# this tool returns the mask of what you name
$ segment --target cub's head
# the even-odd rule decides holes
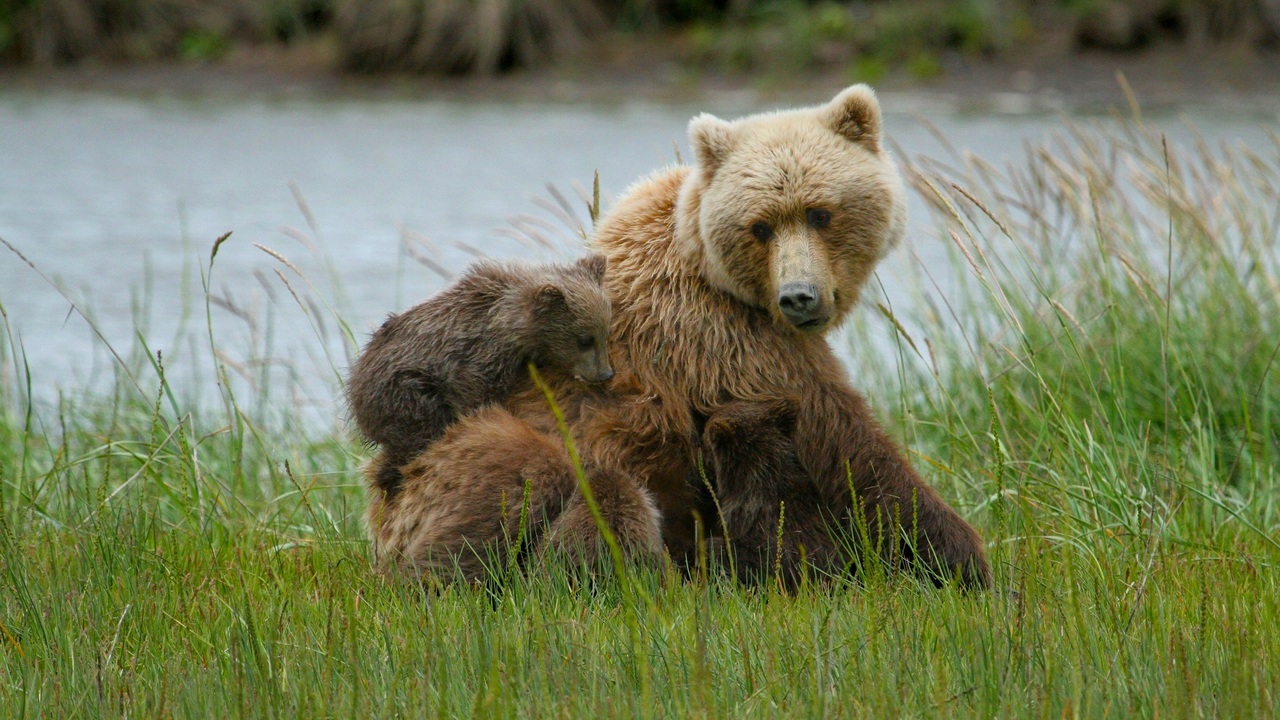
[[[752,116],[730,122],[705,114],[692,119],[688,130],[697,165],[681,191],[677,234],[690,252],[701,255],[703,272],[709,282],[746,303],[768,310],[781,324],[804,333],[822,333],[838,325],[850,309],[875,265],[905,234],[906,196],[900,173],[883,144],[881,112],[873,91],[865,85],[854,85],[823,106]]]
[[[549,266],[548,276],[532,288],[529,309],[531,315],[530,336],[534,346],[533,360],[536,365],[569,372],[577,379],[587,382],[606,382],[614,375],[609,359],[607,342],[611,324],[611,304],[603,284],[606,261],[605,256],[593,254],[572,264]]]
[[[720,481],[741,486],[762,485],[776,482],[780,478],[798,476],[802,473],[795,456],[794,434],[798,412],[798,402],[791,397],[768,401],[734,401],[721,406],[709,417],[703,432],[704,448],[709,455],[711,469]]]

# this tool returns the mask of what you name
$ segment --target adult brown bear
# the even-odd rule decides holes
[[[605,282],[613,307],[611,357],[616,376],[607,391],[553,378],[554,389],[588,462],[652,500],[662,523],[639,522],[629,513],[614,528],[625,547],[651,548],[659,538],[675,559],[692,555],[700,527],[713,536],[719,532],[715,506],[699,471],[704,426],[723,404],[742,402],[794,402],[793,453],[814,487],[794,498],[780,498],[800,517],[818,512],[803,505],[819,503],[837,531],[828,542],[868,542],[934,580],[956,578],[967,587],[988,587],[992,581],[980,538],[918,475],[851,385],[824,336],[845,319],[875,265],[904,235],[906,200],[900,173],[883,145],[880,107],[871,89],[857,84],[823,106],[752,116],[730,123],[705,114],[691,121],[689,133],[697,164],[666,169],[630,187],[596,227],[592,245],[609,259]],[[500,423],[515,419],[548,436],[555,432],[541,394],[531,390],[512,399]],[[466,503],[472,487],[460,476],[447,498],[434,495],[397,513],[429,513],[431,502]],[[568,478],[573,473],[562,454],[546,458]],[[404,548],[384,547],[409,563],[416,564]],[[406,484],[432,480],[406,469]],[[811,557],[831,557],[831,548],[809,548]],[[519,482],[522,470],[513,462],[507,482]],[[483,423],[473,423],[463,432],[486,433]],[[582,499],[565,498],[566,513]]]

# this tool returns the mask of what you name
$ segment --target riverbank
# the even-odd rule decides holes
[[[339,72],[333,45],[320,39],[287,47],[240,47],[216,61],[180,61],[113,64],[88,61],[63,67],[0,67],[0,92],[72,91],[149,96],[244,97],[265,99],[355,97],[374,99],[416,99],[613,104],[637,100],[651,102],[691,102],[711,98],[749,110],[762,104],[805,103],[855,81],[868,80],[900,110],[923,113],[937,108],[1002,114],[1129,111],[1134,100],[1148,113],[1187,108],[1228,110],[1272,119],[1280,113],[1280,53],[1260,53],[1252,48],[1228,46],[1196,51],[1171,45],[1129,53],[1047,46],[997,58],[977,58],[958,53],[939,56],[938,73],[925,80],[904,69],[890,70],[873,79],[834,69],[781,72],[735,73],[689,63],[680,47],[668,39],[634,39],[594,49],[575,61],[491,76],[441,77],[398,73],[360,74]]]

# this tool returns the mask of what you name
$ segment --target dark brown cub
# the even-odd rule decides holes
[[[839,520],[829,510],[835,505],[822,499],[818,486],[801,467],[793,440],[797,411],[797,401],[785,399],[773,401],[738,401],[725,404],[710,416],[703,434],[708,467],[719,503],[726,543],[732,553],[733,568],[741,581],[755,585],[778,577],[785,588],[793,589],[806,571],[816,580],[841,572],[846,564],[844,546],[837,539]]]
[[[803,448],[797,444],[798,400],[790,398],[772,401],[736,401],[721,406],[708,420],[704,433],[704,446],[709,459],[708,466],[723,516],[726,545],[732,549],[735,571],[743,582],[757,583],[778,575],[786,588],[794,587],[806,571],[813,578],[831,577],[878,557],[890,567],[911,567],[935,585],[957,580],[964,590],[986,589],[992,585],[989,567],[980,555],[975,559],[956,552],[955,548],[982,546],[973,530],[950,511],[940,516],[937,503],[928,503],[927,488],[891,497],[886,492],[865,493],[855,488],[860,469],[850,464],[853,482],[840,487],[817,483],[803,465]],[[845,432],[865,432],[866,417],[839,426]],[[875,437],[864,437],[860,445],[874,449]],[[947,530],[965,533],[957,540],[948,536]]]
[[[350,372],[346,395],[352,417],[365,440],[381,446],[372,479],[389,502],[398,494],[402,480],[400,468],[428,447],[448,426],[467,413],[504,400],[528,381],[527,363],[588,382],[605,382],[614,376],[607,349],[612,307],[602,284],[606,263],[603,256],[593,254],[573,264],[522,265],[484,261],[476,264],[448,288],[407,311],[390,317],[373,335]]]

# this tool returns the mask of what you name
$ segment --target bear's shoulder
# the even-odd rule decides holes
[[[683,182],[691,171],[690,167],[677,165],[660,170],[634,183],[621,194],[617,202],[601,219],[596,229],[594,244],[609,257],[611,264],[617,259],[613,251],[641,244],[647,244],[657,241],[671,241],[676,204]]]

